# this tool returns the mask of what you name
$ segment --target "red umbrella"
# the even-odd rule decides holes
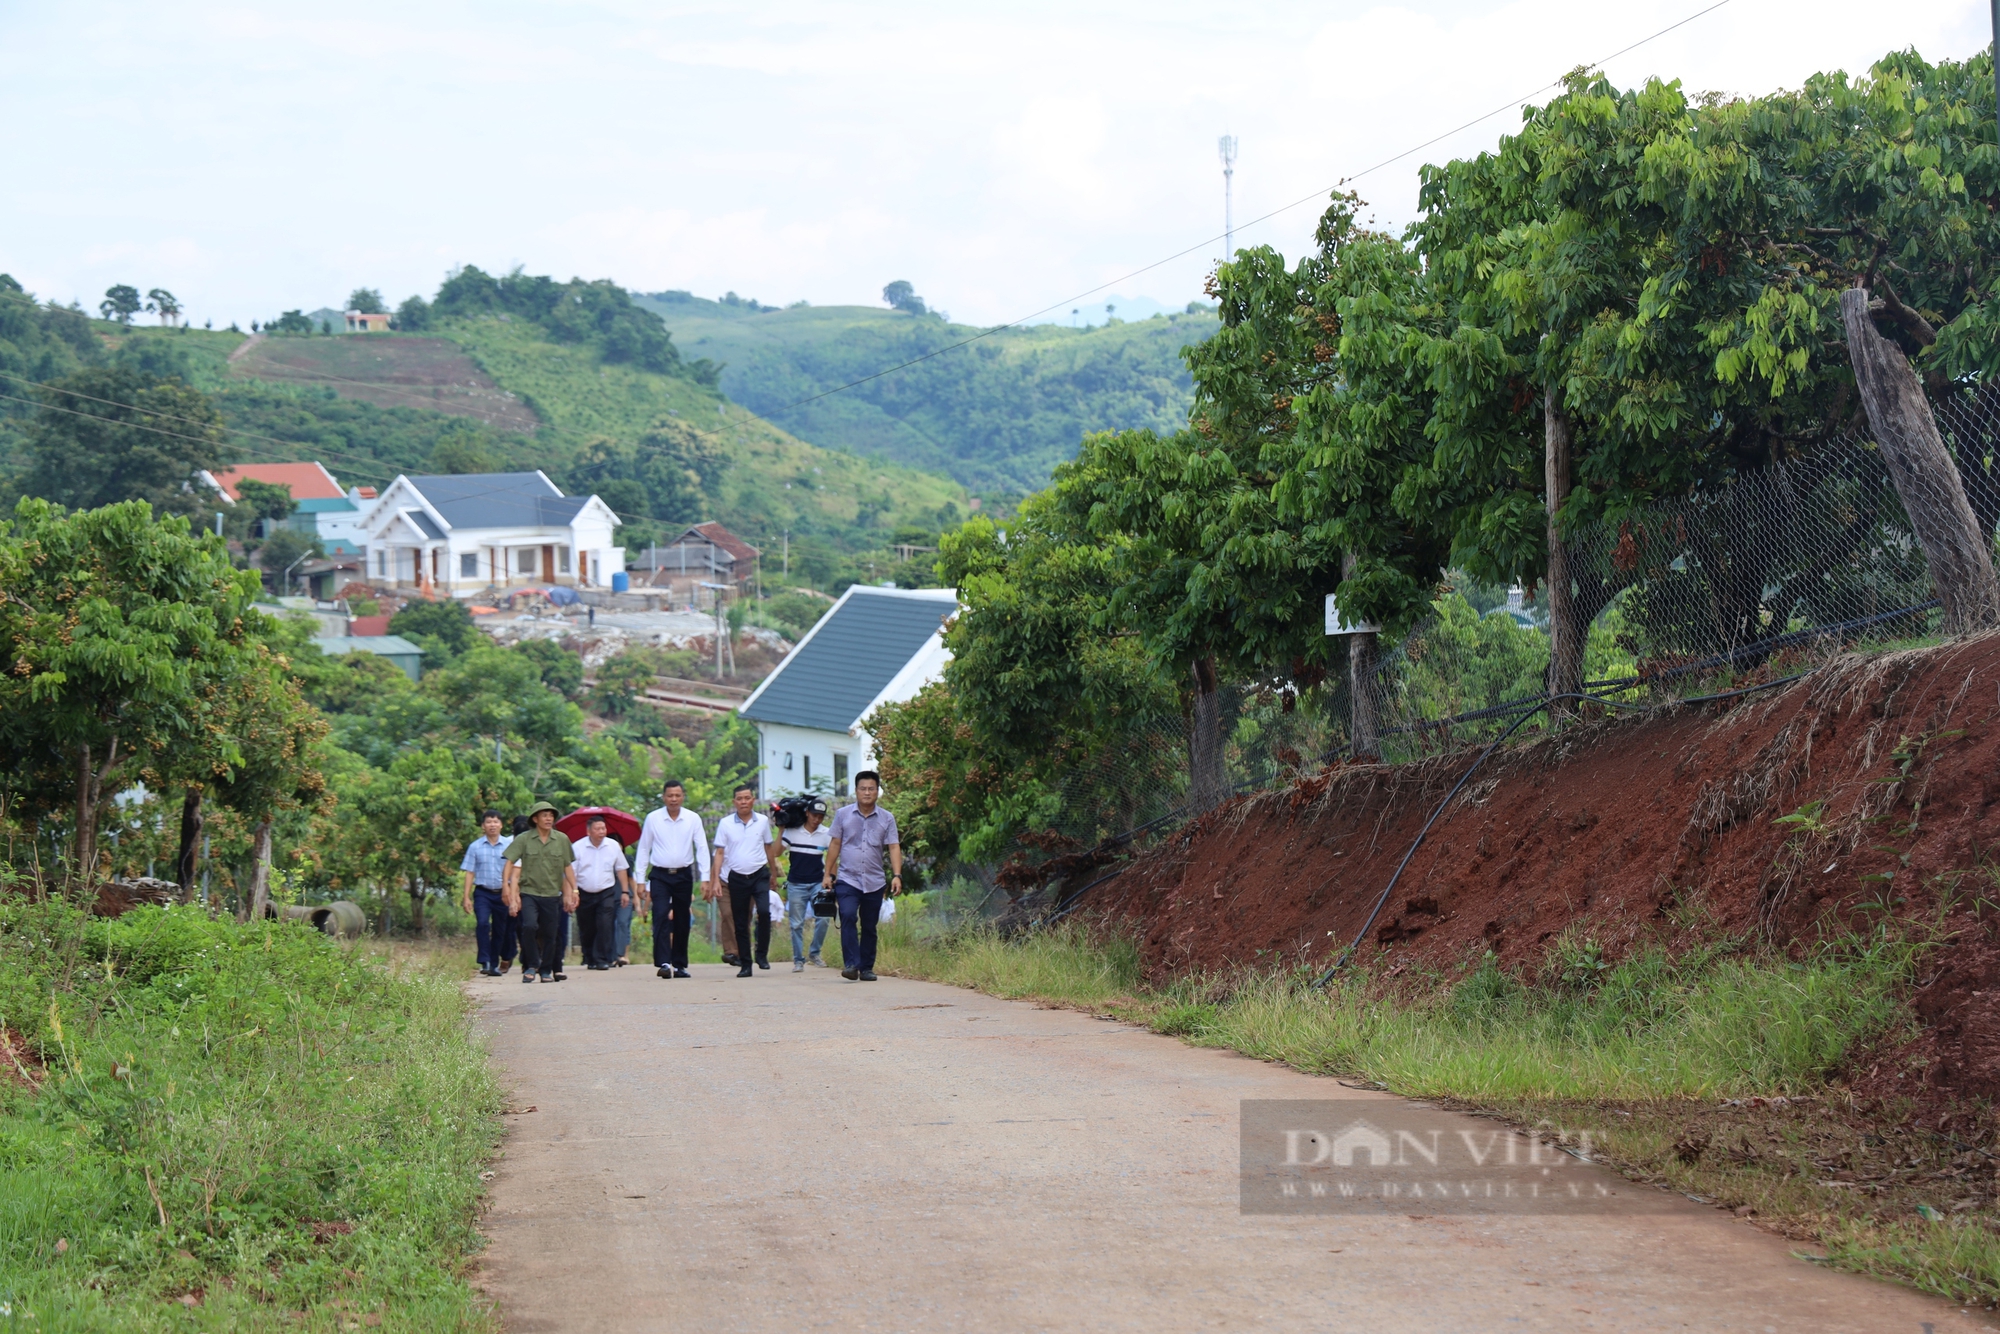
[[[602,817],[607,823],[607,836],[626,846],[636,844],[641,831],[641,823],[638,818],[615,808],[595,806],[581,808],[558,820],[555,827],[573,841],[587,838],[587,823],[594,817]]]

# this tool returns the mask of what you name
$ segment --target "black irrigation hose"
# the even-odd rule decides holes
[[[1664,708],[1718,701],[1794,682],[1810,673],[1802,672],[1778,680],[1660,705],[1646,706],[1629,704],[1578,693],[1566,693],[1541,699],[1486,748],[1457,781],[1442,802],[1435,808],[1418,833],[1354,939],[1333,964],[1313,985],[1317,989],[1324,989],[1356,953],[1393,892],[1402,874],[1432,828],[1471,777],[1501,744],[1523,724],[1549,704],[1562,699],[1574,699],[1645,713]]]

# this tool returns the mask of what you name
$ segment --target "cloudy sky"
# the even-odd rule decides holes
[[[39,295],[93,305],[111,282],[167,287],[217,325],[338,302],[355,285],[429,294],[453,264],[613,279],[639,290],[734,291],[769,302],[868,303],[898,277],[959,320],[990,324],[1124,294],[1184,303],[1223,247],[1218,135],[1237,135],[1236,219],[1246,220],[1305,197],[1699,11],[1711,0],[1430,0],[1246,4],[1016,0],[1008,5],[775,0],[758,5],[344,0],[339,6],[0,1],[0,121],[6,136],[0,265]],[[1765,92],[1827,67],[1859,70],[1894,47],[1962,58],[1991,40],[1984,0],[1734,0],[1605,66],[1621,85],[1672,76],[1694,91]],[[1408,220],[1418,163],[1480,150],[1518,118],[1512,109],[1356,182],[1384,223]],[[1237,240],[1300,250],[1318,209],[1308,204],[1239,231]]]

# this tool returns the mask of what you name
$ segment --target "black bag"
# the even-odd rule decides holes
[[[815,892],[811,900],[811,908],[815,918],[834,918],[837,914],[837,906],[834,894],[831,890],[823,888]]]

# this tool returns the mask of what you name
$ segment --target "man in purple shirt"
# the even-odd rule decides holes
[[[855,804],[839,809],[834,818],[822,884],[833,890],[840,918],[844,979],[866,981],[877,980],[873,968],[876,956],[878,918],[885,892],[890,898],[900,892],[902,854],[894,815],[877,805],[881,784],[877,772],[865,769],[854,777]],[[884,877],[885,854],[890,874]]]

